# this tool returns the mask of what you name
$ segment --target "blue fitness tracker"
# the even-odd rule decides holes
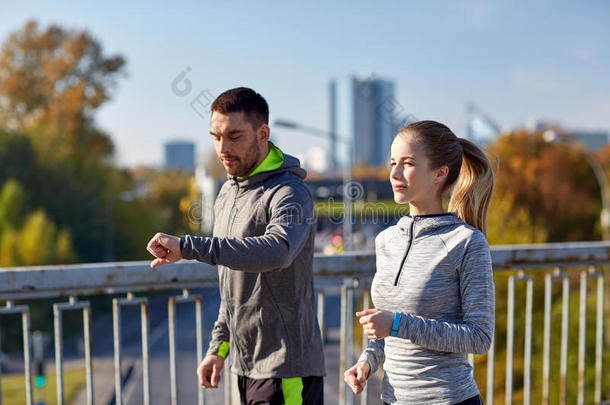
[[[399,326],[401,317],[401,313],[400,312],[396,312],[394,318],[391,334],[389,334],[393,337],[396,337],[398,333]]]

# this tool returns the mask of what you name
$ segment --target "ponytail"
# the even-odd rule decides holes
[[[453,191],[451,197],[448,208],[452,212],[465,222],[478,229],[486,236],[486,220],[494,185],[494,176],[491,165],[489,160],[483,151],[473,143],[463,138],[458,138],[463,151],[461,169]]]
[[[490,162],[484,152],[473,143],[465,139],[456,137],[454,133],[445,125],[436,121],[427,120],[410,123],[398,132],[397,137],[414,136],[424,145],[424,150],[432,168],[447,166],[449,170],[446,181],[441,191],[443,195],[453,186],[455,186],[449,203],[448,210],[454,213],[465,222],[486,234],[486,221],[494,184],[494,176]]]

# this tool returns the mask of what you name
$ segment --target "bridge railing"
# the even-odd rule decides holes
[[[473,367],[487,404],[493,404],[498,398],[496,372],[504,373],[503,390],[505,403],[510,404],[517,399],[515,385],[524,404],[532,403],[532,382],[536,380],[541,392],[540,401],[548,404],[552,397],[562,404],[571,403],[570,398],[575,397],[577,404],[598,403],[610,399],[608,383],[604,386],[603,362],[608,356],[608,275],[607,265],[610,261],[610,242],[579,242],[575,243],[496,246],[492,247],[492,259],[497,287],[501,278],[506,279],[506,290],[502,291],[497,288],[496,297],[507,305],[503,308],[497,307],[496,333],[489,353],[481,358],[467,355]],[[134,305],[140,307],[142,358],[142,399],[144,404],[151,403],[150,384],[148,298],[136,297],[135,293],[168,290],[182,290],[182,294],[168,298],[169,378],[172,405],[179,403],[176,365],[176,303],[193,302],[197,311],[194,322],[197,333],[197,360],[202,358],[203,349],[202,296],[192,293],[193,289],[217,283],[217,273],[215,267],[195,262],[182,261],[151,270],[148,262],[131,262],[30,267],[0,268],[0,316],[7,314],[21,314],[26,404],[32,405],[32,330],[29,301],[41,298],[57,299],[53,306],[57,404],[64,404],[63,379],[63,312],[73,310],[82,311],[87,403],[94,404],[91,326],[93,321],[90,302],[78,300],[81,296],[126,294],[120,298],[113,298],[112,307],[114,346],[114,380],[116,405],[123,404],[123,382],[121,366],[121,307]],[[343,371],[353,363],[357,346],[366,345],[366,339],[354,329],[353,315],[355,311],[370,306],[368,287],[375,271],[375,257],[373,252],[352,252],[340,255],[316,255],[313,265],[317,280],[343,280],[341,292],[340,353],[339,375],[328,378],[338,378],[339,404],[353,403],[354,399],[343,381]],[[324,304],[327,293],[323,286],[318,289],[318,318],[324,334]],[[552,301],[560,299],[560,335],[553,339],[553,325],[558,306]],[[569,350],[577,344],[576,370],[570,369]],[[517,350],[515,330],[523,326],[523,349]],[[542,335],[542,353],[532,353],[534,337]],[[534,287],[543,292],[542,308],[535,308]],[[225,383],[225,403],[231,403],[235,387]],[[578,379],[576,392],[569,392],[569,377]],[[533,356],[542,358],[542,368],[532,365]],[[205,404],[205,392],[199,388],[198,403]],[[515,367],[518,362],[522,380],[515,381]],[[496,355],[502,344],[504,362],[499,362]],[[589,337],[593,336],[594,355],[590,356]],[[368,396],[365,391],[358,400],[363,404],[367,404]],[[557,350],[553,343],[559,339],[559,359],[553,357]],[[486,371],[483,377],[475,370],[482,364]],[[542,322],[533,318],[533,313],[542,313]],[[551,385],[553,375],[558,376],[558,384]],[[578,298],[576,307],[571,296],[576,294]],[[522,290],[524,297],[517,300],[517,293]],[[516,315],[516,308],[522,308],[524,313]],[[551,392],[552,385],[559,387],[557,392]],[[553,371],[556,364],[560,366],[558,373]],[[515,325],[522,317],[524,325]],[[503,335],[501,343],[498,334],[499,329]]]

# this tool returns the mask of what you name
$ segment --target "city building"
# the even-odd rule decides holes
[[[394,95],[394,81],[377,78],[372,75],[367,77],[358,77],[352,76],[330,81],[330,125],[332,137],[331,144],[331,171],[341,168],[346,166],[350,145],[353,147],[353,164],[363,164],[373,166],[379,166],[388,165],[391,143],[395,134],[399,115],[405,113],[404,108],[399,104]]]
[[[293,156],[297,157],[300,161],[302,167],[309,172],[318,173],[327,173],[329,169],[329,152],[326,148],[318,147],[311,147],[306,150],[305,153],[298,153]]]
[[[542,120],[535,120],[525,124],[526,129],[532,132],[543,132],[548,129],[557,130],[567,136],[573,141],[583,144],[591,151],[596,151],[601,149],[610,143],[610,132],[602,130],[574,129],[569,128],[565,129],[560,123]]]
[[[594,151],[601,149],[607,145],[610,140],[608,131],[596,131],[578,130],[570,131],[569,134],[574,140],[583,144],[589,149]]]
[[[165,160],[164,169],[177,169],[193,173],[195,172],[195,143],[188,141],[174,141],[170,142],[166,142],[164,146],[165,148]]]

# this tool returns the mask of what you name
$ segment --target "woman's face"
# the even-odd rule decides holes
[[[438,211],[438,206],[442,209],[440,192],[448,170],[446,166],[436,169],[431,169],[429,159],[425,156],[422,143],[416,142],[416,136],[406,134],[395,138],[391,147],[391,166],[390,179],[393,189],[395,202],[401,204],[407,203],[411,204],[411,214],[416,215],[435,213],[429,211]]]

